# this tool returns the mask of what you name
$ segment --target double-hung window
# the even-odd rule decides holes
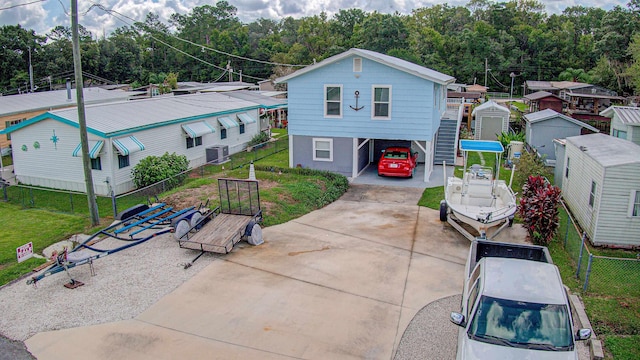
[[[597,186],[595,182],[593,181],[592,181],[590,193],[589,198],[589,205],[592,209],[593,207],[595,202],[596,190]]]
[[[96,170],[102,170],[101,165],[101,158],[99,157],[95,157],[97,158],[92,158],[90,159],[91,163],[91,169]]]
[[[118,155],[118,160],[119,168],[121,169],[129,166],[130,164],[129,155]]]
[[[323,138],[313,138],[313,161],[333,161],[333,139]]]
[[[372,88],[373,97],[372,100],[372,117],[375,119],[390,119],[391,109],[391,86],[374,85]]]
[[[632,190],[631,192],[630,205],[630,210],[629,212],[630,216],[635,217],[640,217],[640,190]]]
[[[186,138],[186,145],[187,149],[192,148],[195,146],[199,146],[202,145],[202,136],[201,136],[193,138],[189,137]]]
[[[341,113],[342,106],[342,85],[324,85],[324,116],[327,117],[342,118],[342,111]]]

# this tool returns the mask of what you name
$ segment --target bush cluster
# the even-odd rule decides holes
[[[159,182],[165,180],[165,188],[172,188],[181,184],[187,176],[183,174],[189,167],[189,162],[185,155],[169,154],[168,152],[160,157],[154,156],[150,156],[143,159],[136,165],[132,171],[132,177],[137,188],[142,188]]]

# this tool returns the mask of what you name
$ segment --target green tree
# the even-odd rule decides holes
[[[578,69],[568,68],[560,73],[557,80],[564,81],[581,82],[586,83],[591,83],[591,78],[588,73],[582,69]]]

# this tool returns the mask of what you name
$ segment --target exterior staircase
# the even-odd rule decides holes
[[[444,160],[448,166],[455,164],[456,154],[456,143],[458,136],[458,124],[457,120],[449,119],[441,119],[440,128],[439,128],[435,146],[434,163],[436,165],[441,165]]]

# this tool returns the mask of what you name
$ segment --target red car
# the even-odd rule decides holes
[[[417,152],[412,154],[410,148],[404,147],[389,147],[383,151],[383,153],[378,163],[378,175],[381,176],[408,177],[412,177],[416,164],[418,154]]]

